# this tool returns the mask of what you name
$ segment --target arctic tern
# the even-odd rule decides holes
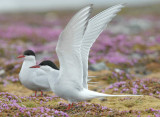
[[[23,53],[24,54],[17,57],[18,58],[24,58],[24,59],[19,75],[20,82],[27,88],[31,90],[35,91],[35,97],[37,92],[37,91],[41,91],[41,96],[43,95],[43,91],[50,91],[51,89],[50,90],[50,85],[49,85],[47,77],[44,76],[47,74],[44,70],[40,69],[34,69],[34,70],[32,69],[31,71],[30,67],[36,65],[36,60],[35,56],[36,56],[34,52],[31,50],[27,50]],[[58,68],[53,62],[52,68],[59,70],[58,69]],[[56,73],[55,74],[56,76]]]
[[[88,60],[89,52],[91,47],[102,31],[103,31],[107,24],[116,14],[118,12],[123,8],[123,5],[119,4],[112,7],[103,11],[89,20],[89,17],[91,13],[92,5],[90,5],[82,9],[77,13],[74,15],[60,35],[59,38],[56,48],[56,52],[58,56],[58,58],[60,62],[60,72],[57,78],[52,78],[54,74],[48,74],[48,78],[50,86],[53,92],[58,96],[67,100],[68,100],[69,104],[67,109],[65,110],[69,110],[72,106],[74,102],[84,101],[87,100],[95,98],[104,97],[136,96],[142,96],[140,95],[115,95],[99,93],[94,91],[88,90],[87,78],[88,74]],[[43,69],[43,66],[48,66],[43,64],[44,65],[38,65],[39,69]]]

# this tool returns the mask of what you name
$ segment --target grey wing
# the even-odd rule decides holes
[[[56,52],[58,56],[58,58],[60,62],[60,69],[59,82],[70,82],[70,83],[79,87],[82,87],[83,77],[82,79],[83,74],[82,65],[81,54],[80,49],[85,29],[89,18],[91,10],[91,5],[84,8],[74,15],[61,34],[58,41],[56,49]]]
[[[107,25],[112,19],[116,14],[116,13],[120,11],[123,6],[124,5],[118,4],[120,5],[116,5],[105,10],[101,12],[89,20],[88,25],[84,34],[81,48],[81,52],[83,68],[83,87],[88,89],[87,78],[88,80],[88,62],[89,52],[91,47],[96,40],[100,34],[104,29]]]
[[[40,89],[39,90],[45,91],[49,91],[50,90],[50,86],[48,80],[49,76],[48,73],[47,73],[44,71],[40,69],[38,69],[35,71],[35,75],[34,76],[36,77],[33,78],[33,82],[36,87]]]

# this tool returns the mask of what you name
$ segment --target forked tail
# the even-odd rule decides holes
[[[104,97],[119,97],[132,96],[144,96],[142,95],[116,95],[106,94],[100,93],[93,91],[85,89],[82,91],[82,94],[86,100],[88,99],[89,100],[90,99]]]

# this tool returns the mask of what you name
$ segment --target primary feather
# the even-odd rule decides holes
[[[119,4],[120,5],[116,5],[105,10],[101,12],[89,20],[86,30],[83,37],[81,48],[81,53],[83,68],[83,87],[87,89],[88,89],[87,81],[88,77],[88,62],[89,52],[91,47],[96,40],[100,34],[104,29],[107,25],[112,19],[116,14],[117,13],[124,7],[123,5]]]
[[[87,23],[91,12],[92,5],[89,5],[81,10],[72,18],[63,31],[60,36],[57,45],[56,50],[60,63],[60,79],[72,81],[77,84],[77,86],[81,87],[83,81],[82,77],[83,73],[82,68],[81,53],[80,49],[82,41],[82,40]],[[72,67],[74,69],[68,69]]]

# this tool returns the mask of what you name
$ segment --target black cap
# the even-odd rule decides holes
[[[59,69],[53,62],[49,60],[46,60],[42,62],[38,65],[43,66],[47,65],[53,68],[54,69],[59,70]]]
[[[26,50],[26,52],[25,50],[23,54],[27,56],[31,56],[29,55],[35,56],[35,53],[31,50]]]

